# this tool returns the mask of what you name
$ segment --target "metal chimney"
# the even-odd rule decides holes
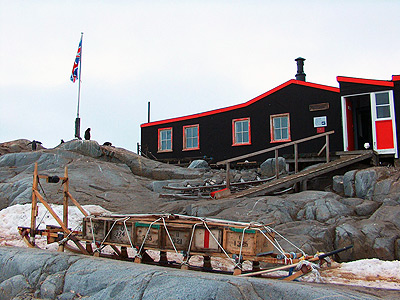
[[[299,57],[294,60],[297,62],[297,69],[296,80],[302,81],[306,81],[306,75],[303,70],[304,64],[305,59],[300,57]]]

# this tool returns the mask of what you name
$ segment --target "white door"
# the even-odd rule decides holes
[[[373,148],[377,153],[382,154],[395,154],[395,157],[398,158],[397,143],[396,123],[395,116],[395,110],[393,96],[393,91],[386,91],[382,92],[370,93],[371,101],[372,131],[373,131]]]

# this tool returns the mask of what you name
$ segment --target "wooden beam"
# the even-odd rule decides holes
[[[35,190],[34,192],[36,195],[36,196],[40,201],[47,209],[49,212],[59,224],[63,230],[64,232],[68,234],[70,239],[76,244],[81,251],[83,253],[89,255],[89,254],[86,250],[80,243],[78,239],[72,234],[70,234],[71,232],[65,225],[55,212],[51,207],[43,198],[38,191]]]
[[[330,152],[329,139],[329,135],[326,135],[326,160],[327,164],[330,160]]]
[[[90,215],[84,210],[84,209],[73,197],[68,191],[67,193],[68,195],[71,200],[74,204],[86,217]]]
[[[38,164],[36,161],[34,168],[33,180],[32,191],[32,196],[31,217],[31,228],[30,232],[31,242],[33,246],[35,246],[36,224],[36,219],[38,212],[36,193],[38,186]]]
[[[295,144],[301,143],[315,139],[332,134],[335,132],[333,131],[328,131],[330,132],[323,133],[316,135],[297,140],[273,147],[266,149],[247,154],[222,161],[216,163],[216,165],[220,165],[232,162],[239,160],[246,159],[250,157],[262,154],[269,152],[274,151],[277,149],[279,149],[294,145]]]
[[[322,153],[326,148],[326,142],[324,145],[317,154],[317,156],[320,156]]]
[[[279,179],[279,160],[278,149],[275,149],[275,173],[276,179]]]
[[[64,172],[64,177],[67,178],[65,182],[64,183],[63,190],[64,188],[63,199],[63,222],[68,229],[68,190],[69,186],[68,175],[68,169],[66,165]],[[61,243],[59,248],[60,252],[63,252],[64,250],[64,245],[62,244]],[[67,237],[67,233],[65,231],[64,234],[64,238]]]

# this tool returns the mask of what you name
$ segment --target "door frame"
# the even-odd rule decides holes
[[[383,91],[370,92],[366,93],[352,94],[341,96],[342,127],[343,135],[343,150],[348,152],[349,142],[348,129],[349,127],[347,115],[346,98],[363,95],[369,95],[370,100],[372,128],[372,140],[373,138],[372,149],[379,154],[394,154],[396,159],[398,156],[397,133],[396,127],[396,123],[395,108],[393,90],[385,90]],[[377,119],[376,116],[376,99],[375,95],[378,93],[383,93],[388,91],[389,95],[390,113],[392,117],[383,120],[392,120],[393,137],[394,149],[377,149],[376,124]],[[354,125],[354,118],[353,123]]]

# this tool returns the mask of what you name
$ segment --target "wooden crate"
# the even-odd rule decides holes
[[[222,245],[223,230],[220,228],[210,228],[211,234],[206,228],[196,227],[193,240],[191,250],[197,252],[220,252],[222,251],[218,244]],[[214,240],[217,239],[218,243]],[[212,237],[214,235],[215,239]]]
[[[135,240],[136,246],[140,247],[142,245],[143,241],[147,233],[147,237],[143,246],[155,248],[160,248],[161,246],[161,234],[160,225],[156,224],[151,225],[151,227],[149,231],[150,223],[134,222],[135,228]]]
[[[169,226],[168,227],[168,232],[175,246],[176,250],[181,251],[187,251],[189,246],[191,235],[191,229],[190,227],[186,228],[176,228]],[[163,231],[165,244],[164,248],[168,250],[174,250],[174,248],[169,237],[165,229]]]
[[[84,240],[91,241],[95,240],[96,242],[100,242],[104,239],[107,232],[107,227],[106,229],[107,224],[105,220],[99,219],[94,219],[94,217],[91,221],[88,217],[83,220],[83,232],[82,232]],[[93,233],[94,235],[94,240],[93,237]]]
[[[239,254],[241,246],[242,245],[242,249],[241,254],[245,256],[255,256],[260,253],[264,253],[269,252],[274,250],[273,246],[258,230],[248,229],[244,232],[243,243],[242,243],[243,229],[230,227],[226,231],[225,241],[226,245],[226,251],[231,254]],[[271,240],[272,238],[271,234],[265,233]]]
[[[126,222],[126,229],[123,222],[119,222],[113,225],[113,222],[108,222],[108,226],[106,227],[110,230],[112,228],[106,240],[106,242],[114,244],[122,245],[126,245],[130,246],[130,240],[131,240],[133,244],[134,239],[133,233],[134,231],[134,227],[133,229],[134,224],[131,222]]]

